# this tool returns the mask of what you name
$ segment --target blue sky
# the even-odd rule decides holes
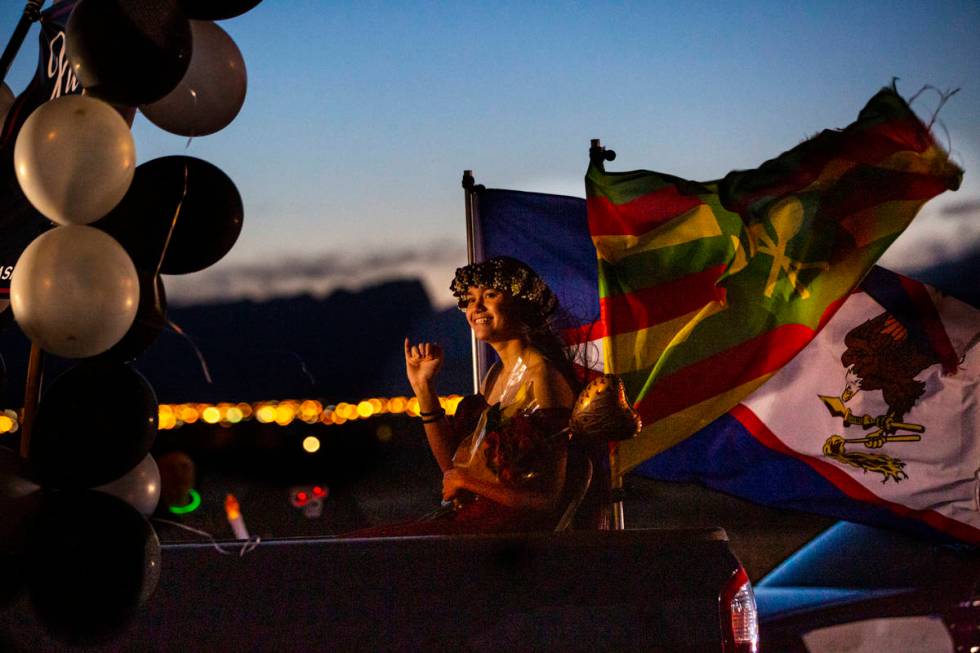
[[[217,164],[235,180],[246,204],[245,229],[225,260],[203,272],[166,281],[172,298],[257,292],[326,291],[338,285],[355,286],[383,275],[423,274],[432,280],[436,300],[444,300],[452,269],[465,261],[461,171],[474,168],[479,184],[582,196],[589,138],[600,138],[620,155],[608,169],[650,168],[696,179],[714,179],[732,169],[754,167],[823,128],[846,126],[877,89],[899,76],[899,89],[908,97],[925,84],[961,90],[939,114],[966,175],[963,189],[931,203],[885,261],[907,271],[958,253],[980,242],[980,127],[980,2],[911,2],[591,3],[551,2],[388,3],[264,0],[252,12],[220,23],[242,49],[250,84],[242,114],[222,132],[190,141],[161,131],[140,116],[134,125],[139,161],[183,152]],[[32,32],[6,80],[16,93],[26,85],[36,65],[36,30]],[[0,30],[11,33],[23,3],[3,2]],[[936,95],[924,94],[915,106],[926,116],[935,105]]]

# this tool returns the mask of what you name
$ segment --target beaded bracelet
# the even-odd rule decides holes
[[[444,409],[441,408],[437,410],[430,412],[420,412],[419,414],[422,419],[421,420],[423,424],[436,422],[444,417],[446,413]]]

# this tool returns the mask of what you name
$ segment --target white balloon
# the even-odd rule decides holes
[[[137,311],[139,296],[139,283],[135,267],[125,250],[110,236],[94,227],[71,225],[52,229],[31,242],[15,264],[10,291],[13,314],[20,327],[31,340],[44,350],[63,357],[78,358],[93,356],[107,350],[122,338],[131,326]]]
[[[232,39],[221,27],[210,21],[191,20],[193,49],[188,69],[178,86],[165,97],[151,104],[141,105],[140,110],[152,123],[169,132],[184,136],[202,136],[216,132],[228,125],[238,114],[244,102],[247,84],[245,63],[237,46]]]
[[[15,99],[15,97],[12,91],[6,83],[2,83],[0,86],[0,129],[4,125],[7,114]]]
[[[117,497],[125,501],[144,515],[150,515],[155,511],[159,501],[161,488],[161,479],[158,467],[151,454],[147,454],[143,460],[131,470],[121,477],[111,482],[94,488],[94,489]]]
[[[68,95],[48,101],[36,109],[26,120],[17,137],[14,154],[16,176],[28,200],[46,217],[59,224],[88,224],[102,217],[118,204],[130,186],[135,170],[135,145],[127,124],[112,105],[88,96]]]

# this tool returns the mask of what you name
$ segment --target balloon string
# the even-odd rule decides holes
[[[214,548],[222,555],[233,555],[235,551],[230,551],[222,548],[211,534],[205,531],[198,529],[170,520],[159,518],[153,518],[153,522],[163,523],[177,527],[209,538]],[[255,549],[261,542],[261,537],[257,536],[251,536],[247,541],[241,544],[237,555],[241,557]]]
[[[190,95],[192,99],[192,110],[191,108],[192,115],[197,115],[197,101],[198,99],[196,91],[193,89],[188,89]],[[194,130],[192,129],[190,134],[185,145],[185,152],[189,149],[192,141],[195,136]]]
[[[183,202],[186,197],[188,190],[189,167],[185,162],[184,171],[183,187],[180,199],[176,207],[172,220],[155,273],[158,276],[161,272],[162,266],[179,216],[181,211]]]
[[[185,339],[195,353],[201,366],[205,378],[208,384],[214,384],[206,361],[202,353],[191,338],[174,322],[168,318],[167,322],[170,327],[179,335]]]

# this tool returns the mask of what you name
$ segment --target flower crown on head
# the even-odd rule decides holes
[[[537,309],[542,317],[547,318],[556,310],[558,303],[557,299],[549,287],[529,266],[518,260],[510,257],[498,256],[483,262],[470,264],[457,270],[450,289],[457,299],[460,310],[465,310],[466,304],[465,297],[470,287],[490,288],[508,293],[514,297],[527,301]]]

